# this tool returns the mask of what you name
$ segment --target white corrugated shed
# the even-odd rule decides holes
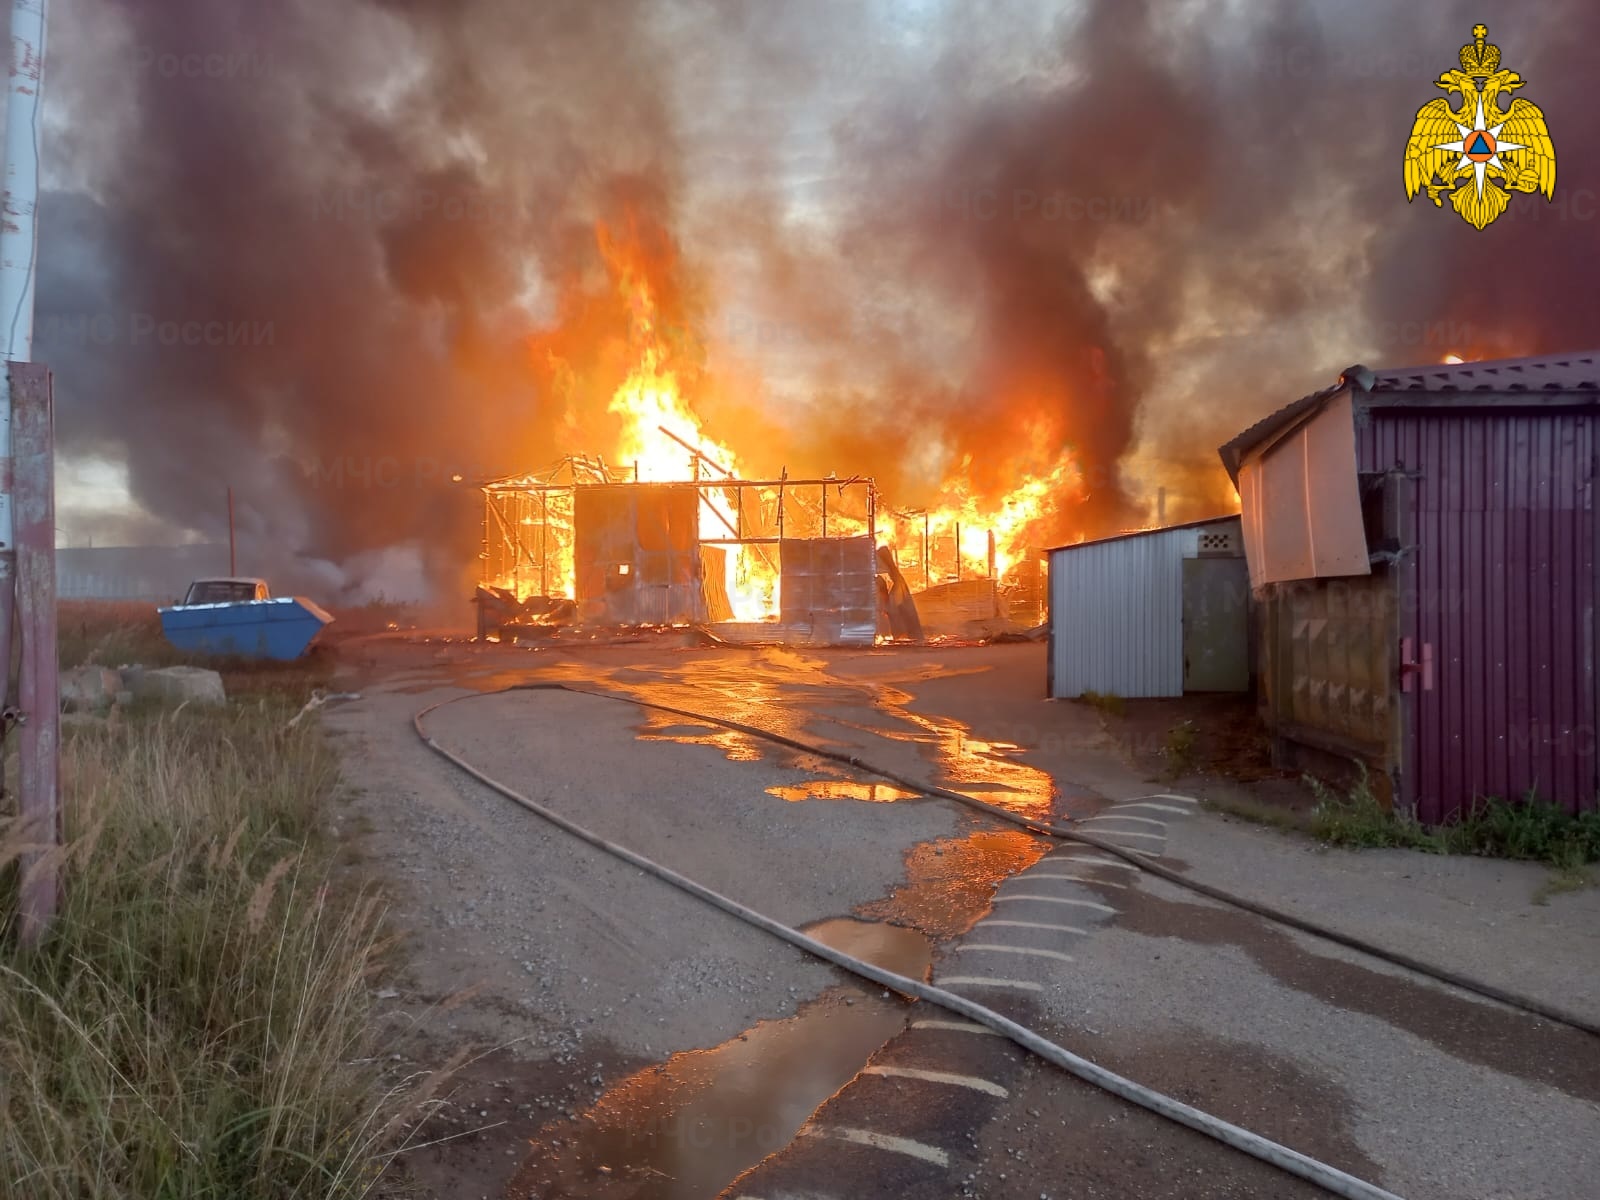
[[[1049,693],[1052,698],[1075,698],[1087,692],[1124,697],[1176,697],[1184,694],[1184,559],[1198,557],[1202,537],[1227,533],[1236,546],[1240,539],[1240,517],[1231,516],[1055,548],[1049,551]]]

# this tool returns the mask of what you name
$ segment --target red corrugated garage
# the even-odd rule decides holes
[[[1593,353],[1373,372],[1356,366],[1338,384],[1276,412],[1221,448],[1222,459],[1240,488],[1253,589],[1259,602],[1261,708],[1283,762],[1305,765],[1330,754],[1367,763],[1391,798],[1435,823],[1480,796],[1520,797],[1530,790],[1573,811],[1596,807],[1600,780],[1597,750],[1596,581],[1600,527],[1595,511],[1596,417],[1600,407],[1600,356]]]

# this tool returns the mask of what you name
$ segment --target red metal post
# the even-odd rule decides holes
[[[230,485],[227,489],[227,503],[230,561],[229,574],[234,577],[237,573],[236,565],[233,493]]]
[[[60,739],[55,556],[53,413],[50,372],[41,363],[8,363],[13,409],[12,434],[15,531],[17,546],[16,608],[19,621],[20,683],[19,802],[26,836],[35,848],[23,856],[19,898],[20,936],[24,945],[36,944],[44,935],[59,906],[59,849],[63,834],[58,788]]]

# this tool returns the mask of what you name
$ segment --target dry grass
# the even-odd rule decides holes
[[[214,711],[142,712],[68,731],[62,755],[67,844],[63,852],[64,907],[45,945],[28,954],[15,948],[16,858],[27,833],[0,809],[0,1199],[31,1200],[352,1197],[371,1192],[388,1151],[417,1113],[416,1097],[385,1092],[379,1083],[369,998],[381,965],[381,911],[374,895],[329,887],[335,851],[319,834],[321,811],[337,785],[336,760],[312,721],[286,728],[296,701],[271,689]],[[120,645],[141,661],[153,661],[143,623],[121,630],[99,628],[84,654],[114,663]]]
[[[186,663],[188,658],[164,639],[155,604],[148,603],[68,600],[58,603],[58,658],[63,667],[92,663],[114,667],[137,663],[149,666],[165,666]]]

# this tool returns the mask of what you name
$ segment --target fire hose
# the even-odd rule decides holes
[[[1040,835],[1089,846],[1113,856],[1139,870],[1180,887],[1301,932],[1384,961],[1445,984],[1600,1038],[1600,1023],[1532,997],[1525,996],[1375,944],[1333,928],[1260,903],[1190,877],[1112,843],[1054,822],[1039,821],[961,792],[906,777],[867,762],[857,756],[811,744],[755,726],[629,696],[554,682],[529,682],[501,690],[557,690],[628,703],[720,727],[852,767],[920,795],[950,800]]]
[[[909,779],[864,762],[855,756],[816,746],[753,726],[623,695],[552,682],[537,682],[455,697],[424,708],[413,717],[414,729],[425,745],[478,782],[566,832],[806,952],[900,994],[931,1003],[983,1025],[1069,1073],[1131,1103],[1245,1153],[1347,1200],[1402,1200],[1395,1194],[1108,1070],[996,1012],[956,993],[882,968],[842,952],[661,865],[631,849],[608,840],[490,776],[436,741],[425,729],[424,719],[442,707],[480,696],[527,690],[555,690],[628,703],[727,729],[849,765],[921,795],[949,799],[1042,835],[1092,846],[1153,875],[1272,920],[1408,968],[1438,980],[1600,1036],[1600,1027],[1546,1006],[1388,951],[1185,877],[1109,843],[1055,823],[1035,820],[952,790]]]

